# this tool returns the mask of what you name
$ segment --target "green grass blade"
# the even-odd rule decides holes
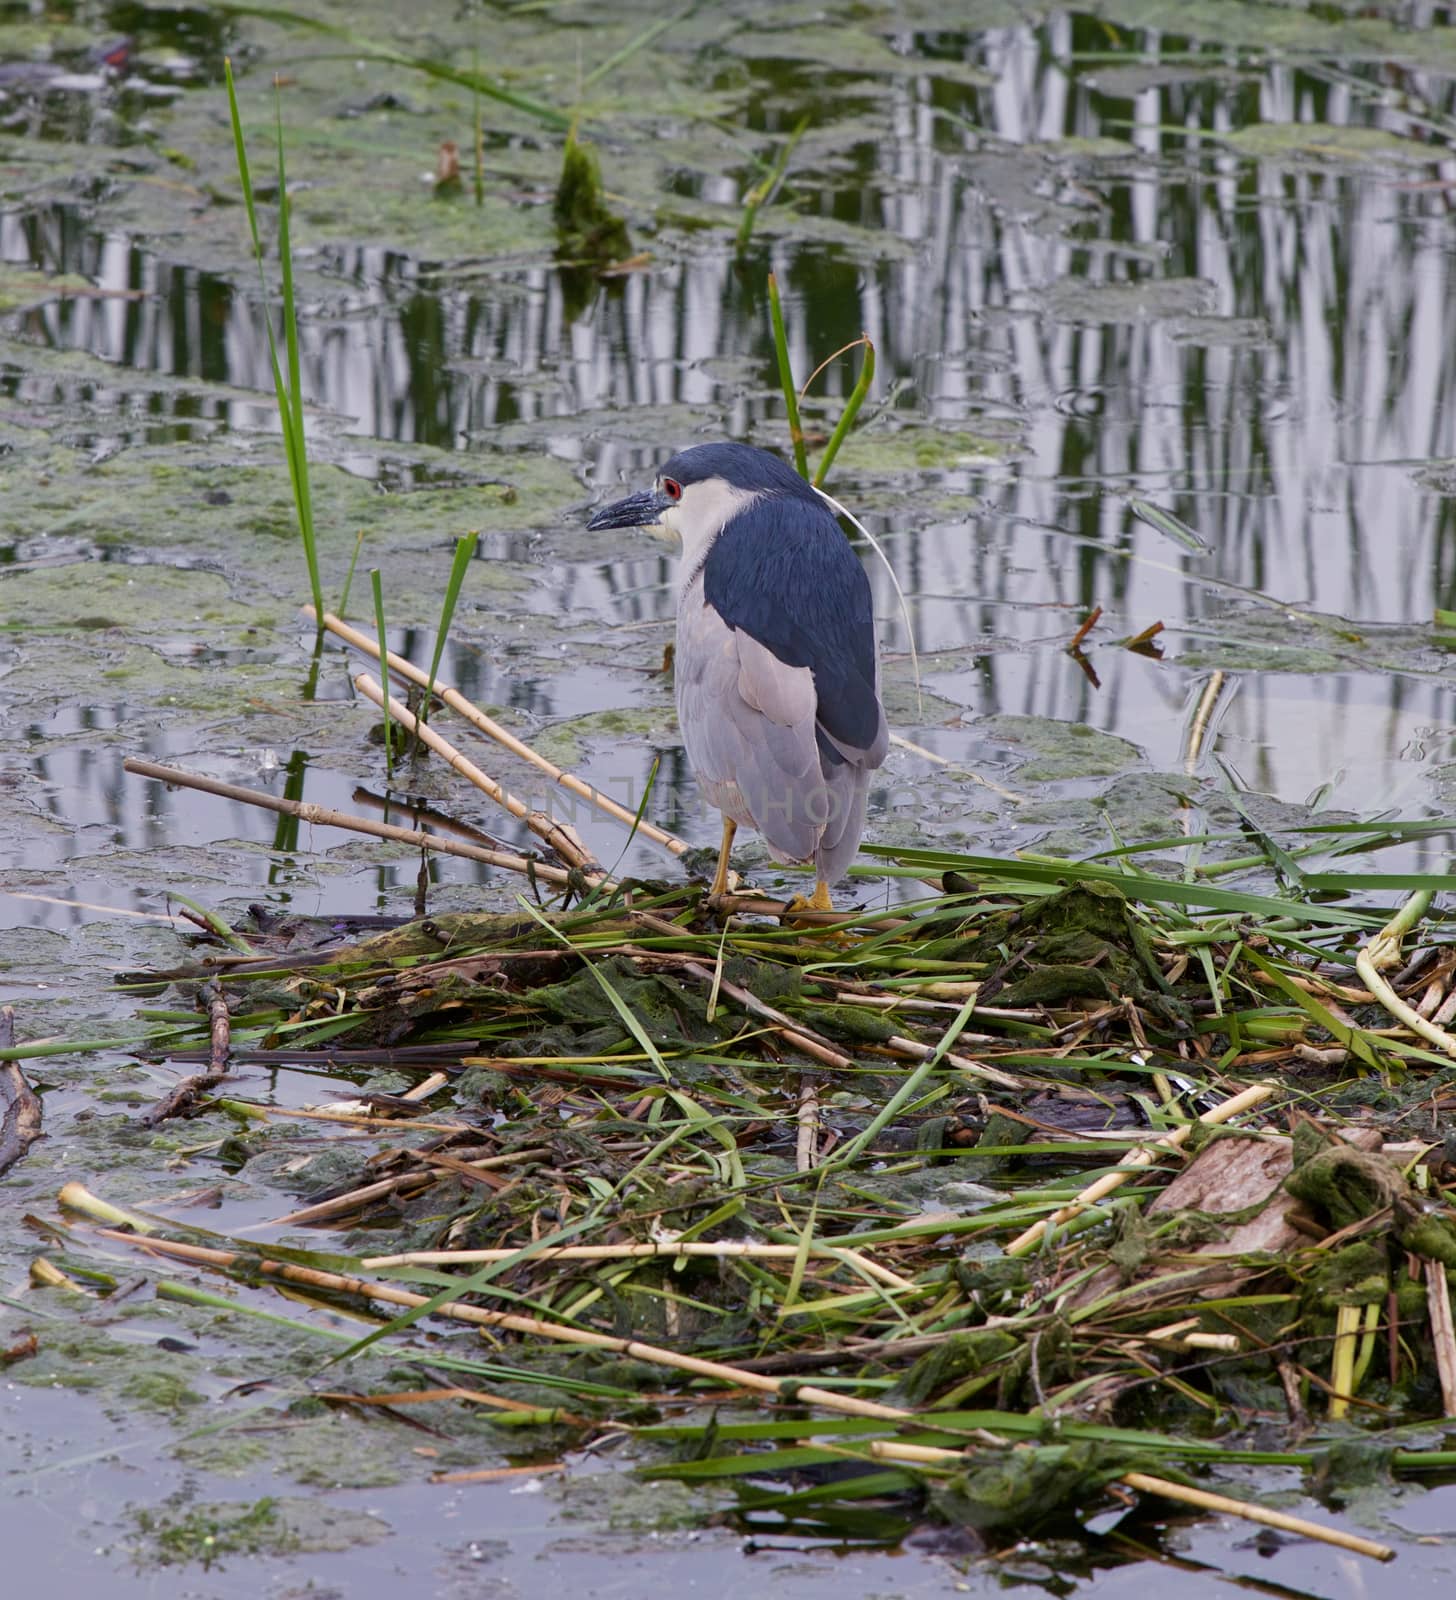
[[[1193,553],[1200,554],[1208,552],[1211,547],[1205,539],[1187,524],[1166,510],[1138,497],[1131,497],[1128,502],[1129,508],[1140,520]]]
[[[859,376],[824,452],[812,481],[816,488],[822,486],[840,447],[852,426],[873,381],[876,363],[875,347],[866,334],[863,338],[864,355]]]
[[[782,390],[784,395],[796,470],[807,479],[809,475],[806,452],[781,303],[776,276],[770,272],[767,282],[771,324]]]
[[[458,539],[442,606],[424,700],[420,712],[421,721],[428,720],[438,669],[443,656],[446,640],[466,574],[475,549],[476,539],[475,534],[465,534]]]
[[[583,955],[583,965],[592,976],[626,1027],[658,1072],[665,1083],[670,1083],[672,1075],[657,1046],[643,1026],[640,1020],[611,984],[595,963]],[[575,948],[565,934],[547,919],[523,896],[517,896],[517,904],[557,940],[569,949]]]
[[[315,536],[307,458],[301,380],[301,356],[298,336],[289,219],[290,215],[281,114],[281,98],[275,86],[275,96],[278,179],[279,251],[282,275],[285,341],[289,384],[283,421],[298,523],[303,544],[315,614],[321,620],[323,603]],[[286,398],[280,395],[280,408]]]
[[[689,17],[696,8],[696,0],[670,15],[652,22],[627,43],[588,73],[582,81],[582,87],[584,91],[593,87],[679,22]]]
[[[918,875],[926,871],[955,872],[976,878],[983,893],[988,885],[1005,884],[1023,888],[1028,884],[1042,884],[1050,891],[1072,882],[1108,882],[1118,887],[1131,899],[1151,904],[1181,905],[1197,910],[1290,919],[1307,924],[1365,928],[1379,926],[1383,918],[1378,914],[1230,890],[1122,870],[1087,861],[1077,862],[1027,853],[1015,860],[904,847],[865,845],[865,853],[904,864]]]
[[[942,1061],[968,1023],[975,1008],[976,1000],[974,996],[966,1001],[941,1037],[932,1054],[917,1066],[864,1129],[823,1163],[822,1170],[826,1172],[848,1164],[857,1158],[910,1100],[914,1098]]]
[[[347,616],[347,609],[358,560],[366,535],[365,530],[361,529],[356,533],[356,542],[347,571],[338,606],[337,614],[342,618]]]
[[[224,57],[225,79],[228,96],[236,159],[252,241],[255,258],[261,267],[262,251],[252,187],[230,57]]]
[[[1327,1031],[1337,1041],[1372,1069],[1383,1070],[1383,1059],[1367,1041],[1362,1030],[1342,1022],[1312,994],[1291,981],[1277,966],[1254,949],[1246,947],[1244,954],[1249,961],[1272,980],[1282,994]]]
[[[763,179],[748,191],[744,199],[744,210],[736,241],[736,249],[741,254],[747,249],[759,212],[770,203],[780,188],[793,152],[809,125],[809,118],[805,115],[797,124],[783,143],[773,164]]]
[[[292,394],[285,385],[272,322],[262,246],[240,114],[230,60],[225,60],[225,74],[237,165],[259,277],[270,362],[301,542],[304,551],[316,617],[322,618],[323,612],[306,458],[296,324],[293,299],[291,254],[288,233],[288,216],[280,108],[278,129],[280,252],[283,269],[286,333],[293,384]]]
[[[1225,796],[1239,814],[1246,833],[1258,847],[1277,877],[1289,888],[1301,892],[1305,887],[1305,875],[1293,856],[1279,845],[1257,822],[1244,802],[1236,784],[1235,775],[1221,758],[1215,757],[1228,782]]]

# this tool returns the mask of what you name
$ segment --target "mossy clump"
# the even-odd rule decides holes
[[[593,146],[578,140],[574,131],[567,138],[554,205],[554,218],[558,239],[558,256],[564,260],[600,268],[620,261],[631,255],[631,242],[625,223],[606,203],[597,156]]]

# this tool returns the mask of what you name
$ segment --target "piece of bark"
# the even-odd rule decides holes
[[[0,1173],[4,1172],[24,1155],[32,1143],[42,1136],[43,1104],[29,1086],[19,1062],[0,1062]],[[9,1049],[14,1043],[15,1017],[13,1007],[0,1007],[0,1048]]]

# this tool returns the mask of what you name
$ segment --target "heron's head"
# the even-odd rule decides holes
[[[698,565],[716,538],[732,523],[762,514],[764,501],[804,500],[817,504],[815,492],[793,468],[769,453],[737,442],[695,445],[671,457],[657,473],[652,487],[597,510],[588,524],[590,530],[632,527],[663,528],[680,538],[689,565]]]

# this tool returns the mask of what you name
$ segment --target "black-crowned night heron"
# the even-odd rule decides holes
[[[690,447],[665,462],[651,488],[598,510],[589,529],[664,526],[682,541],[674,667],[678,715],[685,746],[703,793],[724,815],[722,845],[711,894],[726,892],[730,845],[737,825],[758,829],[776,860],[814,863],[817,880],[811,908],[830,909],[830,886],[846,871],[863,833],[870,775],[885,759],[889,737],[879,693],[879,666],[870,587],[866,574],[824,498],[791,467],[764,451],[733,442]]]

